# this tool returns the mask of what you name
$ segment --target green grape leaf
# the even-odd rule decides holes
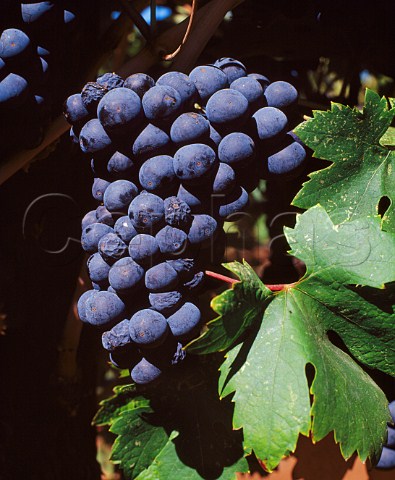
[[[168,480],[172,478],[176,479],[191,480],[201,480],[203,477],[194,469],[180,462],[177,454],[175,445],[173,441],[178,436],[178,432],[173,431],[171,434],[165,446],[164,447],[154,460],[148,469],[144,470],[137,478],[137,480]],[[232,480],[236,479],[236,472],[246,472],[248,469],[248,465],[246,460],[243,456],[238,462],[230,467],[224,467],[222,474],[218,477],[218,480]]]
[[[100,402],[100,407],[92,422],[93,425],[98,426],[111,425],[113,422],[123,411],[141,406],[145,406],[149,405],[146,399],[138,395],[134,384],[127,385],[119,385],[114,388],[114,395]]]
[[[390,418],[385,395],[362,368],[358,362],[395,376],[395,315],[392,307],[384,308],[378,297],[388,295],[387,288],[381,290],[377,288],[395,280],[395,235],[380,230],[380,218],[360,219],[334,226],[325,210],[319,205],[298,216],[295,229],[286,228],[285,232],[293,254],[306,263],[307,271],[301,280],[274,294],[259,323],[255,324],[246,340],[229,351],[221,368],[219,388],[222,397],[233,394],[235,428],[243,428],[245,451],[254,451],[270,471],[276,467],[283,456],[295,450],[299,434],[310,435],[317,442],[333,430],[344,457],[349,458],[356,450],[362,460],[377,459],[386,436],[386,425]],[[309,388],[308,376],[313,378]],[[311,406],[310,393],[314,398]]]
[[[392,133],[385,135],[395,115],[395,108],[388,108],[388,101],[367,88],[363,112],[334,102],[330,111],[313,111],[314,117],[298,126],[294,131],[306,145],[312,149],[315,157],[334,162],[329,167],[310,174],[310,179],[302,188],[293,201],[294,205],[306,209],[320,203],[330,215],[332,220],[336,223],[377,214],[379,202],[382,197],[387,197],[391,202],[382,219],[382,228],[395,233],[395,151],[382,144],[380,140],[384,134],[387,142]]]
[[[126,478],[130,479],[134,479],[143,471],[148,468],[167,443],[168,439],[168,435],[163,427],[159,427],[150,423],[147,415],[153,411],[148,407],[138,407],[125,410],[116,418],[110,429],[111,432],[118,435],[114,443],[111,456],[111,460],[122,468]]]
[[[188,352],[196,354],[205,354],[225,350],[235,343],[244,332],[253,325],[254,321],[260,316],[264,307],[265,300],[271,296],[271,291],[266,288],[254,271],[247,263],[242,264],[238,262],[223,265],[229,270],[239,277],[240,281],[234,284],[232,289],[227,290],[212,300],[211,307],[220,316],[207,324],[208,330],[202,334],[202,336],[191,342],[187,347]]]

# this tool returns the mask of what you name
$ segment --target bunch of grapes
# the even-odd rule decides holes
[[[144,73],[133,74],[124,80],[116,74],[108,73],[85,85],[81,92],[70,96],[65,103],[65,116],[72,126],[71,136],[90,160],[94,176],[92,195],[100,204],[82,219],[82,247],[91,254],[87,265],[93,288],[81,296],[77,307],[81,320],[105,330],[101,341],[116,366],[130,369],[133,381],[138,384],[150,383],[158,378],[161,373],[184,357],[183,345],[199,333],[202,321],[197,295],[203,284],[206,265],[221,262],[225,247],[224,220],[233,221],[247,206],[249,193],[257,186],[259,179],[295,173],[307,156],[303,146],[289,134],[288,116],[295,109],[298,93],[288,82],[270,82],[264,75],[247,73],[245,65],[236,60],[223,57],[211,65],[197,66],[188,75],[174,71],[165,73],[156,82]]]
[[[77,60],[74,52],[77,47],[83,58],[84,45],[87,35],[83,27],[84,7],[76,4],[75,0],[31,2],[16,1],[2,1],[0,7],[0,122],[2,127],[0,131],[0,155],[10,154],[14,148],[33,148],[41,143],[44,128],[55,114],[59,113],[64,98],[70,91],[69,86],[77,84],[75,70]]]

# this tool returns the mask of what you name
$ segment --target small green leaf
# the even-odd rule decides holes
[[[189,344],[187,348],[188,352],[196,354],[205,354],[225,350],[235,343],[239,338],[254,322],[261,313],[264,307],[265,300],[271,296],[271,291],[266,288],[254,271],[246,262],[242,264],[238,262],[223,264],[229,270],[239,277],[240,281],[232,285],[232,289],[227,290],[220,295],[214,298],[211,304],[214,311],[220,316],[208,323],[208,330],[200,337]]]
[[[393,309],[384,309],[376,296],[361,287],[350,287],[357,284],[378,287],[395,280],[395,235],[380,230],[379,218],[366,218],[334,226],[324,208],[317,206],[298,216],[295,228],[285,230],[294,255],[306,262],[307,272],[300,281],[275,294],[265,311],[261,323],[257,322],[246,340],[229,351],[221,368],[219,386],[222,397],[233,393],[235,428],[243,428],[245,451],[254,451],[270,470],[276,467],[283,456],[295,450],[299,434],[310,435],[316,442],[333,430],[345,459],[357,451],[362,460],[378,458],[386,435],[386,424],[389,419],[387,400],[384,394],[353,358],[331,341],[327,332],[335,332],[353,356],[368,366],[395,375],[395,315]],[[314,369],[314,379],[310,390],[306,375],[308,365]],[[310,406],[310,393],[315,396]],[[385,295],[385,290],[378,290],[379,294]]]
[[[92,424],[98,426],[111,425],[116,418],[125,410],[136,408],[138,406],[147,405],[147,400],[139,396],[136,390],[136,386],[132,384],[130,385],[119,385],[114,388],[114,395],[100,402],[100,408],[92,421]]]
[[[390,125],[395,115],[395,108],[388,109],[388,101],[371,90],[367,90],[363,112],[340,104],[333,103],[330,112],[315,111],[313,118],[301,124],[294,130],[305,144],[313,149],[315,157],[334,162],[329,167],[311,174],[311,180],[306,183],[294,199],[293,204],[306,209],[320,203],[330,215],[332,220],[336,223],[377,214],[379,201],[384,195],[390,199],[391,204],[382,218],[383,228],[395,233],[395,151],[383,146],[380,141]]]
[[[203,477],[195,469],[191,468],[180,461],[176,451],[176,447],[173,440],[177,438],[178,432],[173,431],[171,434],[166,444],[154,460],[148,469],[142,472],[137,478],[137,480],[167,480],[171,479],[194,480],[201,480]],[[245,458],[241,458],[238,462],[230,467],[225,467],[221,475],[217,477],[220,480],[232,480],[236,479],[236,472],[244,472],[248,471],[248,465]]]
[[[119,464],[123,470],[126,477],[130,479],[134,479],[144,470],[150,466],[154,459],[166,444],[168,439],[168,435],[164,428],[153,425],[149,422],[147,415],[152,412],[150,408],[143,407],[123,411],[111,426],[110,431],[118,436],[115,441],[112,450],[111,459],[114,463]]]

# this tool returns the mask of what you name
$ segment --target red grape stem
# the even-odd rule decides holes
[[[239,282],[239,280],[234,279],[218,273],[216,272],[206,270],[205,273],[208,276],[216,279],[233,285],[234,284]],[[266,284],[265,287],[274,292],[275,291],[281,291],[294,285],[294,283],[290,283],[292,284]]]

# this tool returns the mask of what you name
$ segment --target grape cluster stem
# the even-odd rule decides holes
[[[228,283],[232,285],[239,282],[239,280],[234,279],[218,273],[216,272],[206,270],[205,273],[208,276],[224,282]],[[274,292],[277,291],[281,291],[294,285],[295,284],[265,284],[265,287]]]

